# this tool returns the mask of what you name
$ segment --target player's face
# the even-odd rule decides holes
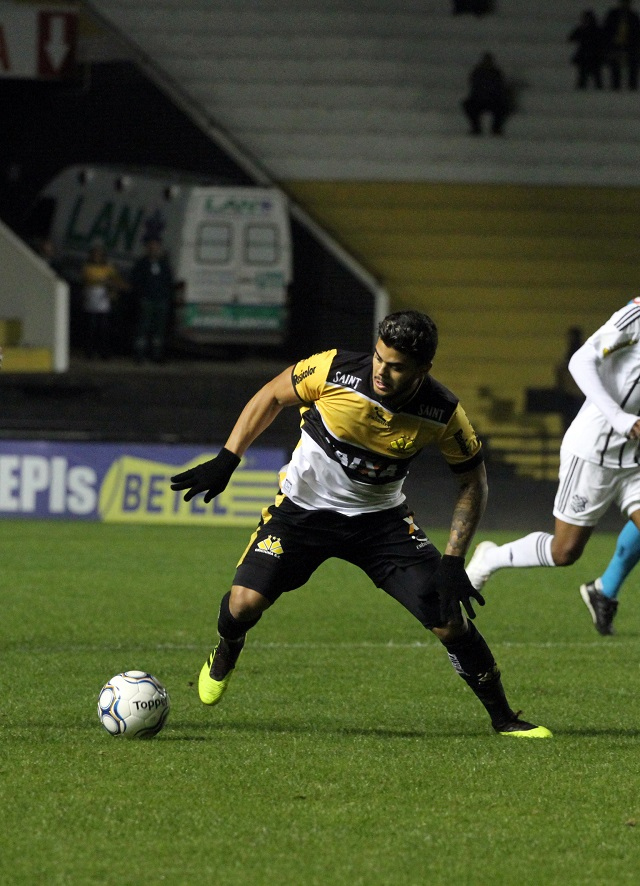
[[[385,345],[380,338],[375,347],[373,358],[373,374],[372,378],[374,391],[380,397],[391,401],[400,400],[410,395],[418,386],[422,379],[429,371],[431,364],[421,365],[412,357]]]

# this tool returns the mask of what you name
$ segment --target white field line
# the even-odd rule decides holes
[[[252,642],[246,646],[256,652],[275,650],[377,650],[401,651],[419,649],[441,650],[441,645],[436,639],[425,642],[417,641],[406,643],[399,643],[394,641],[384,642],[264,642],[258,641]],[[33,654],[80,653],[95,653],[105,651],[130,650],[183,651],[201,651],[208,649],[206,645],[190,643],[165,643],[149,644],[130,643],[79,644],[63,644],[52,646],[32,646],[26,642],[12,647],[5,647],[4,653],[16,652]],[[595,640],[591,641],[549,641],[541,642],[491,641],[491,650],[508,649],[597,649],[601,652],[624,648],[633,641],[634,649],[636,644],[635,639],[630,637],[628,641],[618,638],[613,643]]]

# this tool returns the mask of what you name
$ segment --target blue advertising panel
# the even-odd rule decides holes
[[[212,458],[220,447],[208,449],[193,446],[104,443],[63,443],[47,441],[0,441],[0,517],[73,519],[112,522],[173,523],[188,525],[255,525],[263,508],[273,503],[278,485],[278,473],[287,458],[283,449],[254,447],[247,452],[224,492],[213,501],[205,505],[201,494],[187,503],[183,500],[184,493],[170,490],[170,476]]]

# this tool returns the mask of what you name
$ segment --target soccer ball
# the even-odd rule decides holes
[[[170,708],[170,699],[164,686],[153,676],[146,672],[133,670],[115,675],[100,690],[97,708],[98,716],[103,726],[111,735],[141,738],[150,738],[160,732],[167,720]]]

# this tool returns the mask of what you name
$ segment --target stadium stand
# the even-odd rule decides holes
[[[558,446],[559,416],[525,413],[526,387],[548,387],[569,325],[591,329],[632,294],[635,282],[635,217],[640,179],[636,97],[625,92],[576,92],[566,36],[577,18],[574,0],[509,0],[483,18],[450,15],[450,4],[436,0],[410,0],[396,6],[377,0],[355,5],[344,0],[233,0],[215,9],[200,0],[140,0],[134,6],[121,0],[96,0],[85,5],[162,91],[249,171],[275,181],[388,289],[393,307],[417,306],[431,311],[444,333],[436,373],[465,399],[482,432],[515,468],[543,477],[556,470],[548,451]],[[511,81],[519,109],[507,122],[505,138],[470,139],[460,107],[470,68],[486,48],[492,50]]]

